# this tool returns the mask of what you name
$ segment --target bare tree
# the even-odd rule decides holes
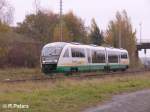
[[[40,1],[38,0],[34,0],[34,3],[33,3],[36,14],[40,11]]]
[[[0,21],[4,23],[11,24],[13,21],[13,16],[14,8],[10,5],[8,1],[4,0],[0,0]]]

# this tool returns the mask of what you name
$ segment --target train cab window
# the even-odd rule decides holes
[[[119,61],[119,56],[116,54],[108,54],[108,62],[111,63],[118,63]]]
[[[92,53],[92,63],[105,63],[105,52],[101,50],[93,50]]]
[[[63,57],[69,57],[69,50],[67,48],[66,50]]]
[[[127,59],[128,58],[127,53],[121,53],[121,59]]]
[[[85,53],[84,49],[80,48],[71,48],[72,56],[73,57],[77,57],[84,58],[85,57]]]

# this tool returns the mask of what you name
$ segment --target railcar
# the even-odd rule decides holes
[[[124,71],[124,70],[128,69],[129,65],[129,58],[127,50],[123,49],[110,48],[106,47],[99,46],[93,45],[87,45],[76,43],[56,42],[52,43],[50,43],[45,45],[42,49],[41,56],[41,66],[42,72],[47,73],[57,73],[74,72],[78,72],[97,71],[103,70],[110,71],[115,71],[120,70]]]

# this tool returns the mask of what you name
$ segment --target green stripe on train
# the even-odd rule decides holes
[[[109,65],[110,69],[111,70],[124,69],[128,66],[126,65],[121,65],[115,64],[111,64]]]
[[[105,68],[106,64],[101,64],[103,65],[94,64],[96,65],[92,65],[78,66],[70,66],[72,67],[68,66],[58,66],[56,71],[59,72],[67,72],[71,71],[72,68],[77,68],[78,70],[78,71],[82,72],[87,71],[91,71],[104,70],[104,66]],[[124,69],[128,66],[126,65],[122,65],[114,64],[110,64],[109,67],[111,70],[122,69]]]

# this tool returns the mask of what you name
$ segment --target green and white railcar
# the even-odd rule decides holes
[[[43,47],[41,55],[41,66],[42,70],[44,73],[61,72],[80,72],[104,70],[115,70],[113,71],[120,70],[125,70],[128,68],[129,64],[129,60],[128,53],[126,50],[122,49],[110,48],[93,45],[86,45],[75,43],[56,42],[45,45],[44,47]]]

